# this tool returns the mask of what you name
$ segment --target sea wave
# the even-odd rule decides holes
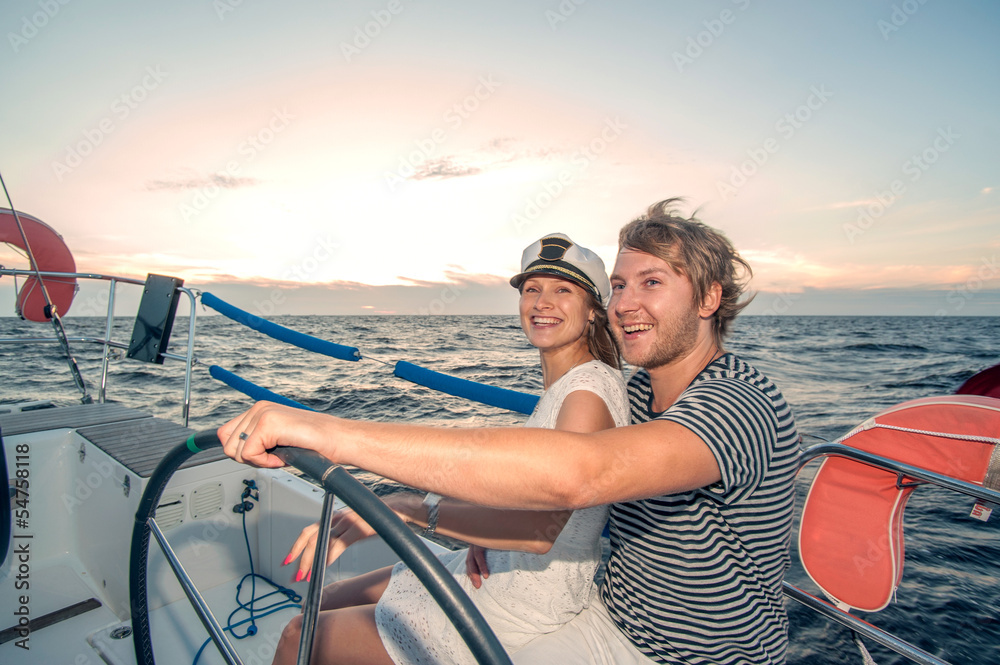
[[[391,363],[402,359],[461,377],[520,391],[537,393],[542,388],[537,351],[528,346],[515,316],[447,317],[279,317],[276,322],[334,342],[360,348],[365,359],[358,362],[337,361],[288,347],[219,316],[199,318],[190,426],[197,429],[215,427],[249,406],[249,399],[208,377],[207,366],[217,364],[314,409],[352,418],[449,426],[517,426],[525,417],[444,395],[393,377]],[[999,318],[917,317],[749,317],[740,317],[726,347],[758,366],[779,385],[791,405],[806,445],[837,438],[884,408],[915,398],[951,393],[976,372],[1000,361]],[[919,488],[906,507],[906,571],[895,602],[881,613],[861,616],[955,663],[1000,662],[1000,618],[995,614],[1000,547],[994,526],[969,519],[969,501],[928,488]],[[23,344],[0,344],[4,402],[52,398],[65,403],[79,400],[58,345],[48,344],[42,353]],[[176,362],[150,366],[121,359],[111,362],[107,397],[176,421],[180,418],[183,374]],[[860,662],[848,633],[789,602],[792,644],[789,663]],[[101,349],[73,343],[73,350],[93,394],[99,384]],[[104,319],[67,318],[71,336],[104,336]],[[0,319],[0,336],[37,336],[51,331],[14,319]],[[356,472],[381,494],[399,487],[363,472]],[[906,662],[876,645],[869,645],[880,665]],[[185,350],[186,322],[178,321],[170,351]],[[795,565],[788,578],[797,585],[810,588],[810,581]],[[805,469],[796,488],[801,502],[813,470]],[[117,339],[128,339],[132,323],[123,320],[116,326]]]

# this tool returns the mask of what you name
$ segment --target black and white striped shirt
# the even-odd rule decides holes
[[[648,372],[640,369],[629,382],[633,424],[658,418],[678,423],[698,435],[709,447],[720,465],[721,482],[695,491],[612,505],[610,523],[612,553],[602,591],[603,600],[616,624],[640,651],[659,663],[752,665],[785,663],[788,625],[782,594],[782,578],[788,566],[793,502],[793,485],[799,454],[799,440],[789,407],[775,385],[751,365],[728,353],[708,365],[669,409],[661,414],[651,412],[652,396]]]

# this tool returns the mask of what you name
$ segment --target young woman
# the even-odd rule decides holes
[[[474,548],[443,554],[441,559],[477,605],[508,652],[515,651],[535,637],[559,628],[589,604],[600,556],[600,534],[608,516],[605,505],[576,511],[513,511],[492,509],[430,495],[422,500],[411,493],[387,496],[386,503],[406,521],[428,526],[425,530],[469,542]],[[510,281],[520,292],[519,316],[523,331],[540,355],[544,392],[525,426],[591,432],[629,424],[628,398],[619,369],[618,347],[611,336],[603,303],[609,297],[610,285],[601,258],[561,234],[551,234],[527,247],[522,257],[522,271]],[[474,659],[456,630],[410,570],[401,564],[329,585],[324,590],[313,656],[325,664],[473,664]],[[335,514],[330,534],[329,562],[339,556],[349,545],[374,533],[352,510]],[[301,556],[296,580],[304,579],[311,566],[319,526],[311,525],[296,540],[285,564]],[[278,665],[295,662],[301,628],[301,617],[294,619],[284,631],[274,661]],[[470,571],[483,571],[474,584],[466,573],[467,557]]]

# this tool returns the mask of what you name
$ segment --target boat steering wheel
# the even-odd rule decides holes
[[[272,452],[286,463],[296,468],[321,485],[328,495],[335,494],[371,525],[376,532],[414,573],[449,617],[480,664],[487,665],[511,665],[510,659],[479,611],[447,570],[411,530],[378,497],[341,467],[312,451],[279,447]],[[199,452],[221,445],[215,430],[203,430],[193,435],[170,451],[155,469],[143,494],[136,514],[131,543],[129,574],[134,646],[138,665],[154,665],[148,611],[147,582],[148,546],[156,507],[171,476],[188,459]],[[312,579],[304,608],[302,643],[311,646],[315,622],[309,616],[316,616],[321,595],[325,555],[315,557]],[[181,583],[227,662],[239,663],[238,656],[190,582],[180,579]],[[327,496],[324,502],[324,520],[328,526],[332,497]],[[299,648],[299,664],[306,665],[310,648]],[[168,559],[172,556],[169,545],[161,542],[167,549]]]

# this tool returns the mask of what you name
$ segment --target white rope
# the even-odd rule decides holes
[[[1000,438],[974,435],[968,435],[929,431],[890,425],[875,422],[870,425],[866,423],[853,430],[838,441],[843,441],[861,432],[876,428],[880,428],[943,438],[976,442],[1000,445]]]
[[[856,632],[852,631],[852,640],[859,650],[862,656],[863,661],[865,665],[877,665]]]

